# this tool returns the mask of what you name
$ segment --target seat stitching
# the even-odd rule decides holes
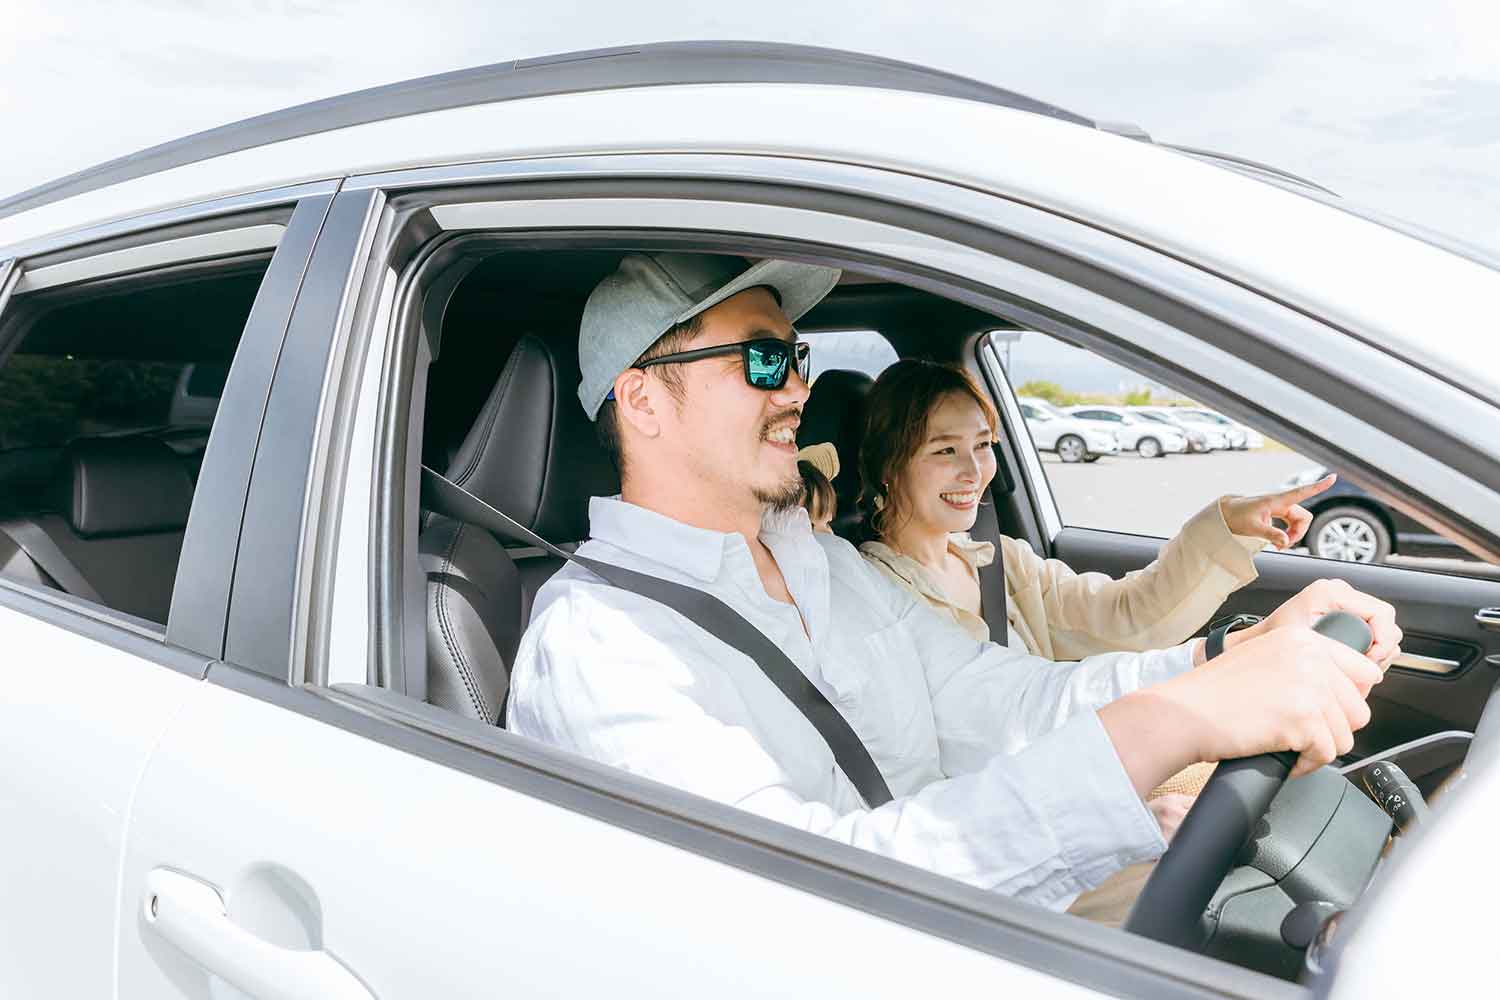
[[[492,722],[458,644],[450,635],[451,628],[449,624],[446,600],[447,586],[440,582],[435,597],[435,603],[438,615],[440,631],[464,686],[476,709],[477,714],[487,722]],[[452,564],[452,557],[468,525],[460,524],[444,556],[442,575],[446,576]]]
[[[520,367],[513,360],[506,365],[501,384],[491,395],[494,404],[486,415],[486,426],[479,445],[463,473],[456,481],[460,485],[465,484],[475,473],[486,449],[501,407],[500,402],[506,395],[508,383],[515,377],[515,371]],[[526,337],[517,342],[516,352],[526,350]]]

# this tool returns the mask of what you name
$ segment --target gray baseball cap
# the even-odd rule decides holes
[[[742,257],[685,253],[627,253],[616,271],[599,283],[590,294],[582,316],[578,348],[581,376],[578,397],[592,421],[620,373],[632,366],[648,348],[668,330],[740,292],[758,286],[768,286],[778,295],[783,313],[791,323],[806,313],[834,287],[841,273],[838,269],[773,259],[752,262]]]

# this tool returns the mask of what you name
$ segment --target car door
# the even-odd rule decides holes
[[[7,643],[0,696],[0,817],[6,848],[0,861],[0,992],[7,996],[113,996],[118,876],[131,802],[150,755],[220,652],[225,608],[214,609],[212,595],[227,593],[233,541],[244,497],[232,485],[247,479],[259,415],[240,420],[264,396],[289,301],[277,293],[301,269],[296,255],[310,245],[320,209],[310,208],[294,221],[291,205],[271,203],[248,215],[238,206],[210,205],[143,223],[117,223],[28,244],[7,280],[0,266],[0,502],[8,554],[0,571],[0,633]],[[184,359],[211,345],[237,345],[233,374],[223,386],[212,455],[195,453],[210,427],[205,419],[154,426],[169,410]],[[193,488],[190,470],[201,457],[200,488]]]
[[[1428,789],[1452,770],[1465,745],[1462,739],[1444,739],[1441,734],[1472,731],[1497,677],[1495,655],[1500,652],[1500,635],[1478,615],[1482,609],[1500,605],[1500,571],[1475,562],[1464,576],[1449,566],[1410,559],[1401,565],[1368,565],[1314,558],[1306,554],[1265,551],[1255,558],[1258,578],[1230,596],[1218,614],[1266,613],[1314,580],[1333,576],[1394,604],[1404,635],[1402,656],[1371,696],[1372,722],[1358,733],[1349,763],[1417,740],[1430,739],[1435,746],[1411,767],[1424,771],[1417,780]],[[1283,446],[1268,453],[1234,451],[1194,458],[1149,481],[1131,477],[1125,469],[1090,469],[1092,494],[1111,497],[1108,507],[1084,505],[1080,485],[1057,477],[1047,484],[1041,467],[1030,472],[1036,496],[1057,511],[1056,531],[1038,545],[1079,572],[1096,571],[1117,577],[1150,564],[1173,528],[1160,519],[1161,508],[1175,505],[1181,519],[1223,492],[1261,492],[1281,488],[1285,472],[1310,464]],[[1396,502],[1408,504],[1418,493],[1386,478],[1387,489],[1405,492]],[[1246,478],[1236,470],[1248,463],[1265,471]],[[1202,390],[1185,379],[1176,387],[1188,395]],[[1011,348],[1015,357],[1024,358],[1025,340]],[[1262,428],[1268,437],[1278,438],[1280,430],[1268,425]]]
[[[370,570],[349,571],[345,531],[368,543],[374,526],[369,487],[381,422],[377,417],[396,271],[366,258],[401,251],[390,230],[396,216],[376,190],[340,194],[331,209],[306,274],[269,396],[262,436],[277,446],[256,450],[223,653],[162,737],[134,794],[119,886],[119,995],[123,997],[587,996],[617,991],[723,996],[835,991],[889,997],[984,987],[1015,995],[1080,998],[1096,991],[999,955],[1026,953],[1001,927],[987,943],[942,931],[908,902],[913,883],[953,891],[947,881],[882,860],[878,878],[845,872],[852,850],[533,744],[496,728],[426,706],[371,670]],[[328,674],[318,684],[291,683],[311,655]],[[969,904],[1007,905],[973,889]],[[939,901],[936,910],[963,923],[960,909]],[[308,482],[321,473],[339,502]]]

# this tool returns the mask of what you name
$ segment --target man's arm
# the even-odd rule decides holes
[[[1068,665],[1020,655],[988,643],[977,643],[922,607],[907,613],[930,683],[946,774],[964,773],[978,767],[988,753],[1006,753],[1082,711],[1097,712],[1132,786],[1142,795],[1188,764],[1290,749],[1301,755],[1294,777],[1329,762],[1352,747],[1352,733],[1369,722],[1368,693],[1400,646],[1392,607],[1339,581],[1318,581],[1282,605],[1258,627],[1226,637],[1226,652],[1203,670],[1203,645],[1199,639],[1173,650],[1133,654],[1101,654]],[[1311,623],[1334,609],[1361,616],[1371,627],[1375,642],[1365,657],[1311,631]]]
[[[876,809],[865,808],[814,729],[778,694],[751,707],[740,692],[767,683],[754,664],[665,610],[635,596],[584,584],[571,587],[536,616],[522,643],[513,680],[509,726],[514,731],[713,799],[982,887],[1057,906],[1124,866],[1156,855],[1165,848],[1157,824],[1130,785],[1097,715],[1084,713],[1014,755],[995,757],[968,775],[934,782]]]

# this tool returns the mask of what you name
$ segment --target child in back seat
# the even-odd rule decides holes
[[[832,533],[831,522],[837,511],[837,497],[832,481],[839,473],[839,461],[836,448],[832,443],[825,442],[801,448],[798,453],[798,466],[804,486],[803,506],[807,509],[814,531]]]

